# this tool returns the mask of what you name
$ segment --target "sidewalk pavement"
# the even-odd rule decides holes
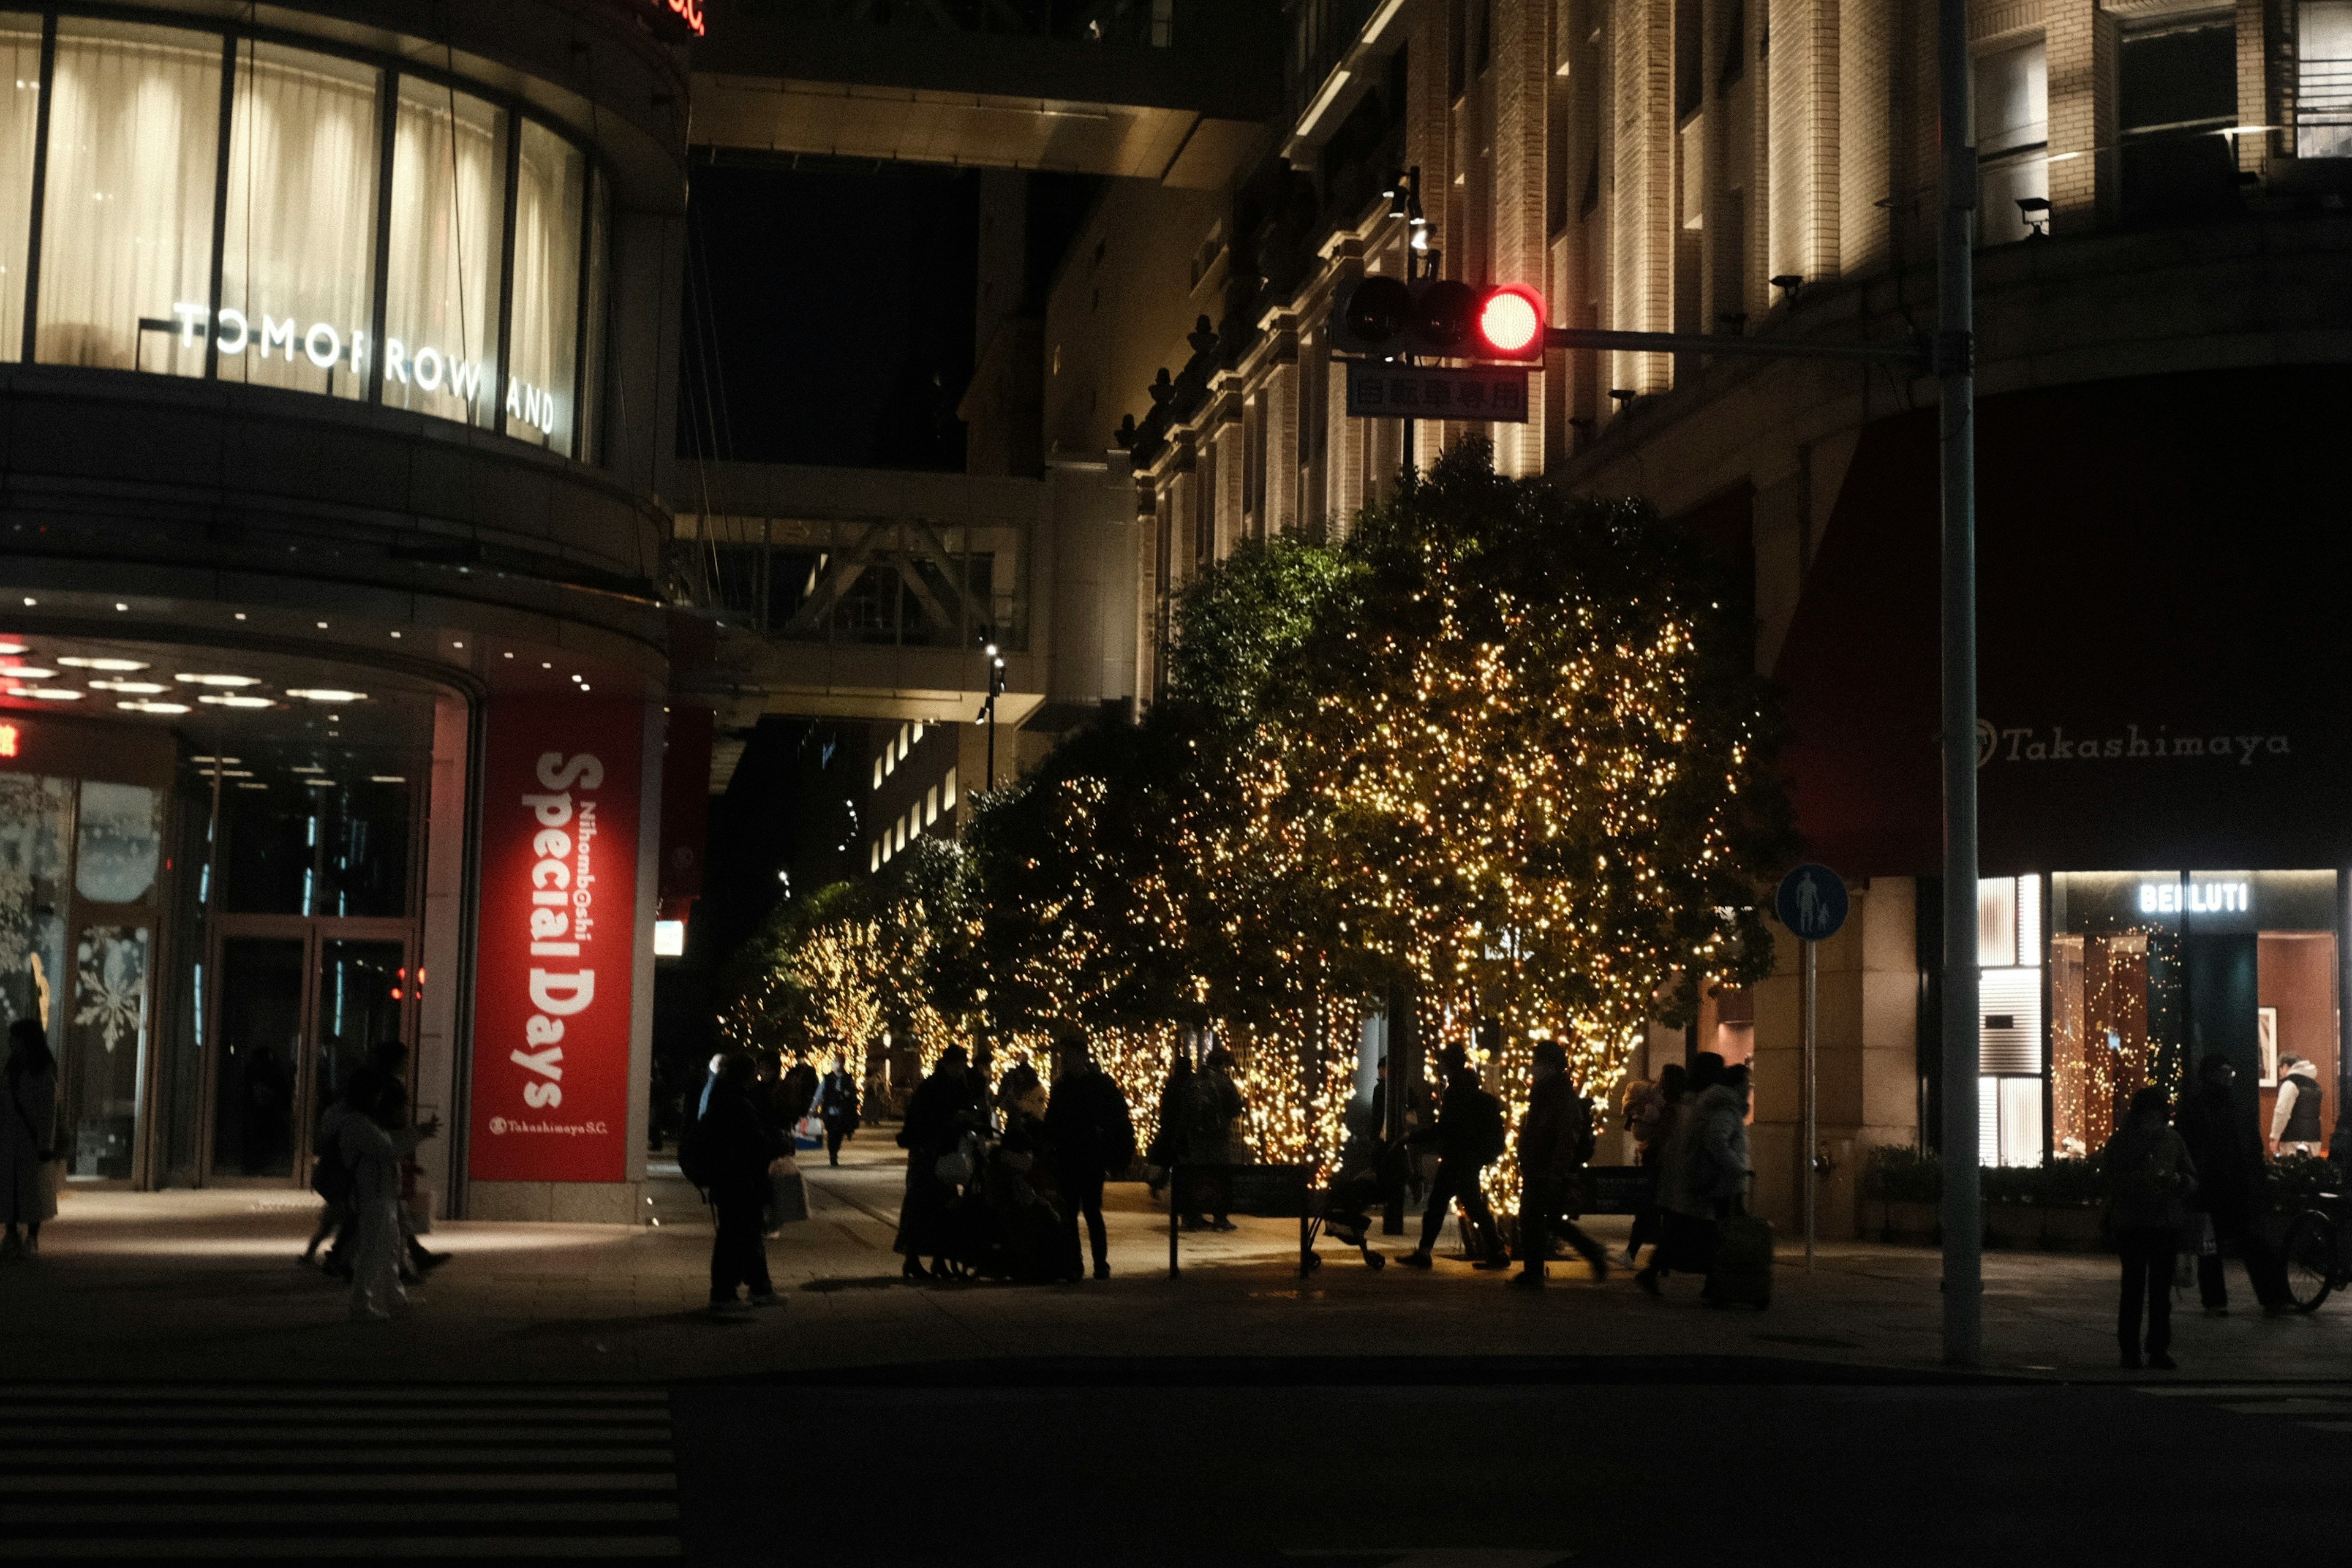
[[[707,1314],[709,1216],[674,1174],[655,1180],[642,1227],[446,1223],[427,1242],[451,1254],[412,1313],[386,1324],[347,1321],[347,1292],[296,1261],[317,1211],[309,1194],[244,1191],[69,1194],[35,1259],[0,1265],[0,1374],[11,1379],[685,1380],[951,1363],[1085,1362],[1098,1358],[1337,1358],[1355,1360],[1725,1357],[1928,1372],[1939,1364],[1938,1257],[1931,1250],[1855,1244],[1825,1245],[1811,1275],[1798,1248],[1782,1247],[1770,1310],[1708,1310],[1687,1278],[1668,1282],[1666,1300],[1646,1298],[1622,1268],[1597,1285],[1580,1263],[1554,1264],[1549,1289],[1528,1294],[1442,1256],[1433,1273],[1368,1269],[1351,1251],[1325,1241],[1325,1266],[1305,1280],[1297,1274],[1297,1221],[1238,1218],[1236,1234],[1184,1236],[1182,1277],[1167,1279],[1167,1222],[1139,1184],[1111,1188],[1112,1280],[1043,1287],[905,1285],[891,1247],[904,1156],[878,1140],[853,1143],[838,1170],[804,1156],[813,1215],[768,1245],[782,1310],[720,1319]],[[2115,1262],[2104,1256],[1988,1253],[1985,1320],[1990,1371],[2038,1377],[2115,1379]],[[2352,1301],[2330,1302],[2313,1317],[2262,1318],[2233,1263],[2234,1316],[2206,1319],[2190,1294],[2174,1309],[2179,1377],[2305,1381],[2341,1377],[2352,1364]],[[1626,1221],[1598,1218],[1590,1228],[1621,1251]],[[1409,1237],[1377,1239],[1391,1256],[1409,1248]]]

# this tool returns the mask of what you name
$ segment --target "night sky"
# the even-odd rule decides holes
[[[772,163],[718,163],[697,167],[692,175],[679,441],[680,455],[738,460],[961,470],[964,434],[953,413],[973,370],[979,181],[974,172],[902,165],[812,166],[805,159],[798,168]]]

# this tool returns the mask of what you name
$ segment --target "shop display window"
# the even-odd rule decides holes
[[[2132,1093],[2153,1083],[2177,1098],[2197,1059],[2219,1056],[2239,1066],[2239,1095],[2266,1137],[2271,1133],[2281,1074],[2294,1058],[2313,1062],[2322,1132],[2333,1130],[2340,1059],[2336,994],[2335,873],[2329,871],[2068,872],[2053,878],[2051,963],[2053,1146],[2062,1156],[2095,1152],[2111,1136]]]
[[[143,926],[100,924],[85,927],[76,943],[74,1007],[60,1055],[68,1095],[68,1176],[86,1180],[127,1180],[131,1177],[149,1024],[150,930]]]
[[[1978,957],[1979,971],[1980,1162],[1987,1164],[2030,1165],[2042,1163],[2045,1152],[2042,1076],[2042,881],[2037,876],[1980,879],[1979,885]]]
[[[313,53],[248,42],[238,48],[226,203],[217,375],[222,379],[298,389],[352,399],[363,397],[376,347],[372,341],[376,250],[380,73],[372,68]]]
[[[19,774],[0,774],[0,1024],[28,1017],[52,1028],[53,1003],[65,973],[68,886],[66,877],[74,789],[69,780]]]
[[[58,23],[43,219],[37,357],[44,363],[198,376],[205,372],[205,348],[174,316],[175,304],[209,300],[223,58],[219,38],[190,31],[65,16]]]

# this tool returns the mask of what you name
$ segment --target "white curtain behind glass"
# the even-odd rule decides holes
[[[520,438],[570,453],[573,437],[581,253],[588,169],[584,155],[568,142],[528,120],[522,125],[520,151],[510,377],[507,392],[507,432]]]
[[[184,331],[175,306],[207,301],[220,105],[220,44],[202,34],[69,18],[59,22],[53,85],[37,351],[45,363],[202,374],[205,358],[203,339]]]
[[[385,404],[495,427],[504,402],[498,377],[499,279],[503,240],[506,119],[489,103],[425,81],[403,78],[396,116],[383,389]]]
[[[41,23],[39,17],[0,13],[0,90],[10,94],[0,106],[0,362],[21,357],[23,292],[27,273],[32,174],[37,117]]]
[[[365,66],[249,43],[240,49],[235,87],[223,274],[220,378],[355,397],[364,395],[371,345],[378,160],[378,73]]]

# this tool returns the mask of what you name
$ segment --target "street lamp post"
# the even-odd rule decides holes
[[[993,793],[996,747],[996,713],[998,699],[1004,688],[1005,662],[996,644],[991,643],[985,647],[985,655],[990,660],[988,695],[980,717],[987,729],[987,750],[986,780],[988,793]]]

